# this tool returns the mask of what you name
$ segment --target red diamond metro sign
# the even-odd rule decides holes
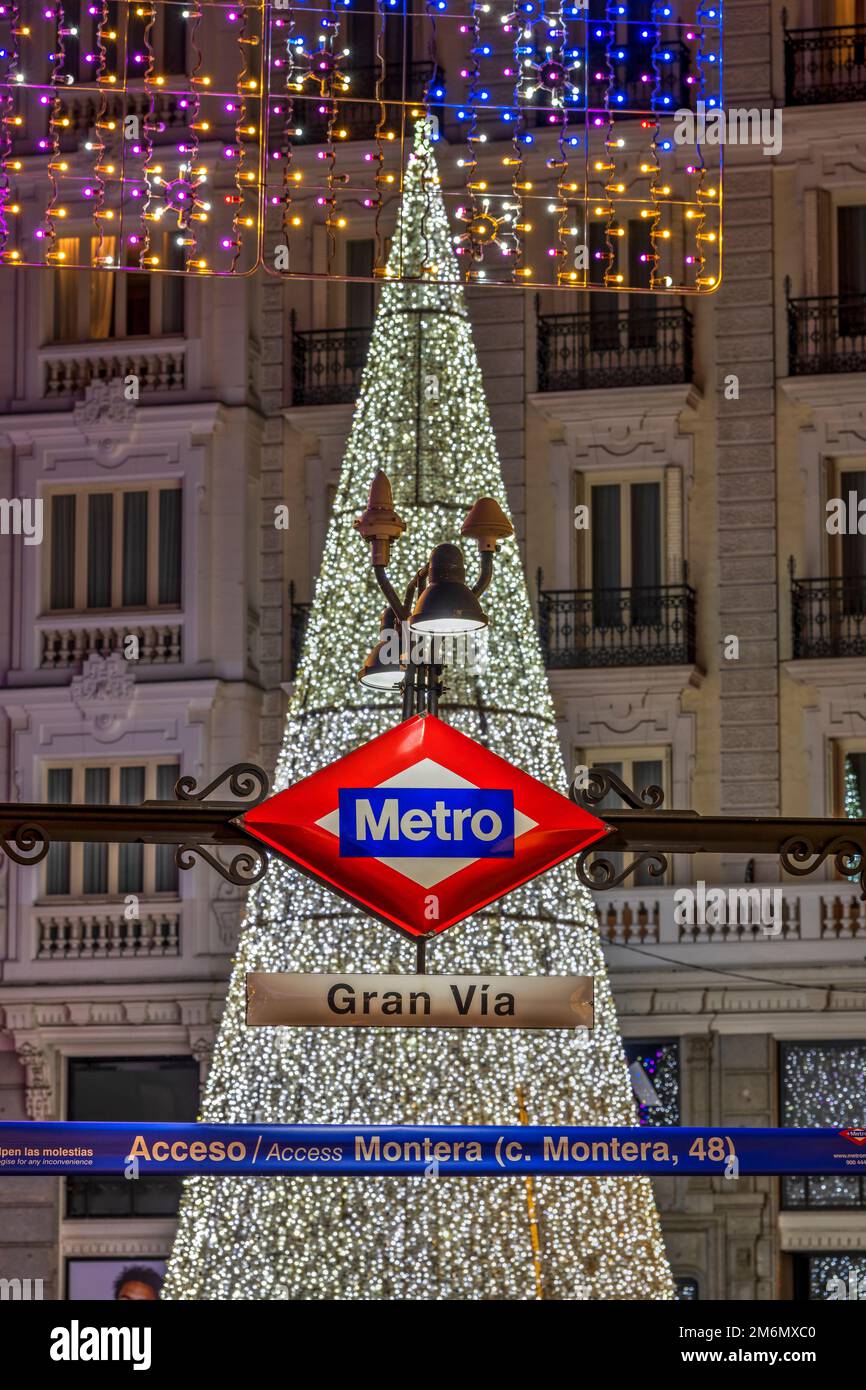
[[[262,803],[239,818],[247,831],[370,914],[415,938],[439,933],[603,837],[610,829],[599,819],[434,716],[420,715],[409,719],[341,759]]]

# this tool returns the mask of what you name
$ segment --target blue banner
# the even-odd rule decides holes
[[[113,1174],[133,1178],[147,1174],[371,1175],[496,1175],[703,1174],[732,1176],[766,1174],[866,1174],[866,1129],[761,1129],[642,1127],[437,1126],[325,1126],[60,1122],[4,1123],[0,1123],[0,1176]]]

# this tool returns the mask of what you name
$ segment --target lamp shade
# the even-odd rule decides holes
[[[409,621],[413,629],[433,635],[455,635],[481,629],[488,621],[476,597],[466,584],[463,555],[458,546],[445,542],[433,549],[429,565],[429,580],[426,588],[421,592]]]
[[[359,681],[367,688],[383,691],[393,690],[402,684],[405,674],[405,669],[400,660],[401,652],[399,630],[392,610],[387,609],[382,616],[381,629],[383,636],[368,655],[358,676]]]

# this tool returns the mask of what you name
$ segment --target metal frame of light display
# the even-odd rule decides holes
[[[400,279],[399,249],[390,244],[415,124],[428,118],[459,266],[467,284],[690,294],[712,293],[721,276],[721,146],[693,141],[682,116],[722,108],[721,0],[490,0],[108,0],[0,0],[0,264],[238,276],[262,266],[282,278]],[[373,265],[348,264],[346,243],[361,238],[373,241]]]

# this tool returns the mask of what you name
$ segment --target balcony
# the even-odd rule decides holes
[[[785,31],[785,97],[787,106],[800,106],[866,100],[866,24],[848,25],[789,30]]]
[[[796,578],[792,574],[791,583],[793,659],[815,659],[833,657],[866,657],[866,577]]]
[[[293,406],[312,406],[350,404],[356,399],[367,355],[372,331],[370,327],[299,331],[292,326],[292,364],[291,402]]]
[[[695,662],[695,591],[686,584],[653,587],[585,590],[539,590],[539,631],[544,661],[548,669],[573,669],[607,667],[689,665]]]
[[[187,390],[187,342],[182,338],[173,336],[159,339],[111,341],[107,340],[83,344],[55,345],[39,350],[42,397],[51,400],[80,398],[93,381],[123,381],[129,374],[138,377],[139,391],[147,393],[175,393]]]
[[[183,619],[180,614],[167,612],[144,614],[132,611],[127,622],[118,622],[114,615],[78,614],[37,619],[36,628],[39,647],[38,661],[40,670],[77,671],[88,657],[94,654],[105,656],[123,652],[125,642],[133,635],[139,642],[138,661],[148,664],[172,664],[182,662],[183,634]]]
[[[777,939],[789,943],[813,943],[813,949],[826,954],[829,943],[856,942],[861,950],[866,937],[866,904],[860,898],[858,885],[843,880],[835,882],[784,883],[779,936],[769,936],[756,920],[755,893],[769,884],[733,885],[742,894],[751,894],[750,921],[720,923],[677,923],[675,915],[675,886],[621,888],[595,894],[596,915],[602,941],[609,947],[634,945],[670,948],[720,947],[735,954],[739,947],[776,946]],[[652,966],[653,960],[634,957],[635,966]],[[846,946],[832,948],[841,958]],[[799,952],[805,957],[809,948],[803,945]]]
[[[678,307],[660,309],[648,302],[645,308],[635,300],[626,312],[539,315],[537,348],[538,390],[548,392],[678,384],[692,381],[692,318],[687,309]]]
[[[789,375],[793,377],[815,374],[866,372],[866,294],[848,294],[844,295],[787,299],[789,350]]]
[[[124,903],[102,909],[73,903],[60,907],[43,905],[33,909],[37,961],[119,960],[176,957],[180,955],[181,910],[178,902],[166,904],[155,902],[139,905],[137,918],[131,921],[126,918]]]

